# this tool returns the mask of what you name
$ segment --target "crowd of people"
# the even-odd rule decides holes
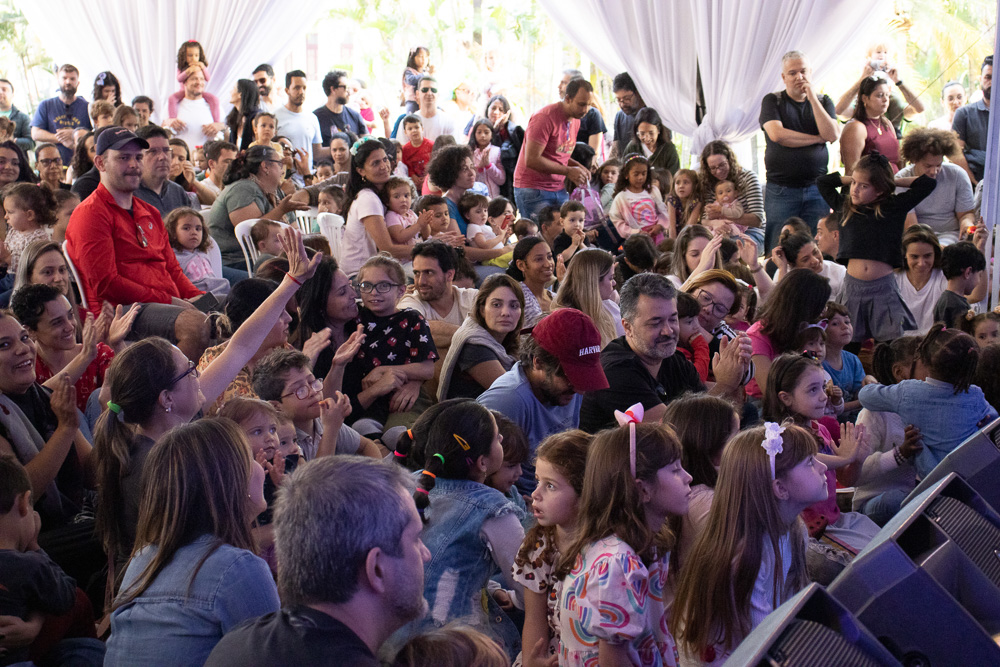
[[[760,101],[766,173],[744,168],[726,141],[712,141],[683,169],[671,132],[625,72],[613,78],[618,113],[607,119],[592,85],[578,70],[566,69],[554,101],[520,120],[498,75],[479,90],[462,82],[444,110],[428,48],[414,47],[403,71],[398,108],[375,108],[361,83],[340,69],[323,77],[324,106],[305,110],[307,75],[261,65],[232,88],[229,115],[205,88],[212,70],[201,44],[188,40],[177,53],[177,82],[158,124],[152,96],[138,94],[127,106],[114,73],[98,74],[91,102],[78,95],[79,71],[62,64],[59,93],[28,115],[13,107],[11,83],[0,78],[0,177],[3,224],[0,341],[0,664],[312,664],[331,660],[354,665],[719,665],[773,609],[813,581],[830,584],[895,514],[917,483],[1000,409],[1000,314],[986,310],[988,229],[980,217],[993,56],[983,61],[976,102],[957,81],[943,87],[943,117],[917,127],[923,107],[883,44],[871,47],[859,81],[836,102],[818,91],[806,54],[793,50],[781,58],[783,88]],[[828,172],[831,143],[839,146],[843,172]]]

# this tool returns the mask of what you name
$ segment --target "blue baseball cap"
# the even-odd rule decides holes
[[[115,126],[103,130],[97,137],[95,149],[97,155],[103,155],[108,149],[118,150],[133,142],[143,149],[149,148],[148,142],[125,128],[121,127]]]

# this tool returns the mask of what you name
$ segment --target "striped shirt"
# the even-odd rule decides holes
[[[761,221],[760,228],[764,227],[766,220],[762,188],[756,174],[750,170],[742,168],[739,174],[733,179],[738,191],[738,201],[742,206],[745,214],[755,214]],[[714,188],[705,187],[704,200],[705,205],[715,202]],[[703,206],[702,223],[706,220],[706,214]]]

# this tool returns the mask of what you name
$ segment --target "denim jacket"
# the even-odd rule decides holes
[[[108,641],[105,665],[172,665],[203,664],[216,644],[226,632],[245,621],[278,610],[280,605],[275,584],[265,561],[248,551],[224,544],[205,559],[192,582],[191,576],[215,538],[204,534],[180,549],[147,589],[137,598],[117,608],[111,615],[111,635]],[[156,547],[146,547],[132,559],[125,573],[121,590],[126,592],[156,552]]]

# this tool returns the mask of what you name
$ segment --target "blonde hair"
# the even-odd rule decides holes
[[[555,298],[552,303],[552,309],[563,308],[573,308],[579,310],[589,316],[597,328],[601,336],[602,348],[617,337],[614,319],[605,307],[600,296],[600,279],[614,269],[614,260],[611,254],[606,251],[594,248],[580,251],[574,256]]]

